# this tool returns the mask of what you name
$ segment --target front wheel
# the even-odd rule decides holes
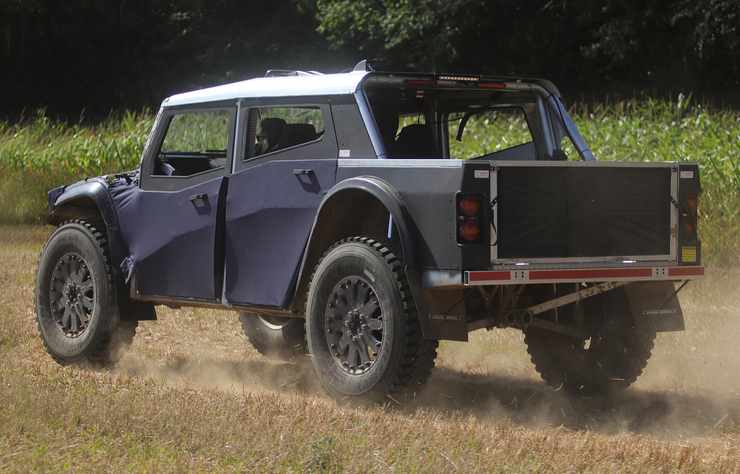
[[[306,317],[307,343],[319,381],[330,394],[336,397],[359,397],[379,399],[393,393],[414,388],[424,383],[429,376],[436,356],[437,340],[423,340],[415,307],[400,260],[384,245],[369,238],[355,237],[339,242],[327,252],[317,266],[309,289]]]
[[[85,361],[97,364],[114,363],[121,347],[131,344],[137,325],[136,321],[121,321],[108,259],[105,235],[94,225],[86,221],[78,220],[63,224],[51,235],[42,252],[38,270],[35,301],[38,328],[47,352],[60,364],[65,364]]]

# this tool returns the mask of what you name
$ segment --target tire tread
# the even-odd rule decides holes
[[[568,392],[588,395],[600,393],[605,394],[611,391],[625,389],[635,382],[642,374],[652,353],[654,346],[655,332],[637,330],[631,335],[633,338],[628,358],[623,359],[624,365],[619,378],[605,380],[600,378],[595,369],[590,373],[581,373],[576,380],[569,379],[567,374],[568,368],[561,366],[553,355],[552,349],[560,350],[566,352],[562,347],[567,343],[560,335],[549,336],[541,330],[524,331],[525,336],[524,341],[533,366],[547,384],[555,388],[564,387]]]
[[[388,246],[381,242],[371,238],[362,236],[354,236],[337,241],[326,250],[315,266],[310,281],[314,280],[317,271],[324,258],[336,248],[347,243],[359,243],[364,245],[380,255],[392,273],[395,283],[401,296],[403,315],[400,319],[404,325],[400,332],[404,338],[402,345],[403,351],[399,365],[399,369],[392,375],[386,386],[387,394],[391,395],[406,392],[412,392],[414,387],[423,385],[429,378],[434,367],[437,354],[438,340],[423,339],[417,311],[401,259],[394,254]],[[305,313],[308,318],[308,308]]]
[[[41,338],[45,351],[60,365],[68,365],[86,361],[90,362],[96,365],[107,365],[114,362],[119,349],[129,346],[132,342],[138,325],[138,321],[121,321],[118,312],[118,306],[115,302],[112,308],[108,309],[115,312],[104,335],[94,343],[87,353],[74,358],[62,358],[54,354],[44,337]],[[74,224],[84,227],[91,237],[102,257],[105,276],[105,282],[111,295],[115,298],[115,291],[107,239],[105,233],[98,229],[99,224],[85,219],[71,219],[61,223],[48,239],[42,248],[39,260],[40,262],[43,257],[49,244],[57,233],[63,230],[67,225]],[[36,317],[37,331],[42,334],[40,318]],[[38,301],[38,285],[35,287],[35,301]]]

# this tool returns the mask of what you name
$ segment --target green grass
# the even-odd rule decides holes
[[[661,161],[697,161],[701,166],[703,192],[701,200],[701,232],[705,259],[716,262],[726,262],[740,255],[740,124],[740,113],[734,111],[712,110],[682,97],[673,102],[645,99],[590,106],[576,105],[572,110],[578,126],[598,158],[604,160]],[[58,122],[50,119],[41,111],[19,124],[0,123],[0,198],[5,205],[0,208],[0,223],[38,222],[42,220],[46,210],[46,192],[49,188],[85,177],[136,168],[153,119],[152,114],[127,112],[115,114],[96,126],[87,126]],[[471,142],[471,146],[497,150],[498,145],[489,143],[491,137],[481,135],[481,144]],[[465,135],[476,136],[475,124],[471,122]],[[511,135],[512,131],[502,128],[502,136]],[[460,156],[466,156],[466,150],[460,149]]]

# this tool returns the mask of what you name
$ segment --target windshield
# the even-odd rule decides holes
[[[434,87],[440,82],[394,78],[384,78],[366,83],[365,91],[384,149],[384,158],[442,158],[490,160],[552,160],[572,158],[594,159],[559,99],[552,95],[545,98],[535,88],[519,90],[493,90],[481,87]]]

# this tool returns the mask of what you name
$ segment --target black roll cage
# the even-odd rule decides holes
[[[370,73],[361,83],[356,94],[358,104],[368,116],[367,125],[379,158],[389,158],[387,149],[381,137],[367,90],[374,87],[396,87],[421,91],[443,91],[476,92],[487,91],[478,88],[478,84],[495,84],[499,86],[490,92],[523,96],[527,94],[533,111],[525,112],[529,127],[533,134],[537,160],[562,160],[563,153],[560,144],[564,137],[569,137],[582,160],[594,160],[593,155],[577,129],[562,103],[559,90],[549,81],[543,79],[505,76],[451,75],[443,74],[395,73],[374,71]],[[441,140],[446,132],[434,127],[435,139],[443,146],[443,158],[449,158],[448,141]],[[433,110],[425,110],[425,120],[429,123],[438,123],[440,119]]]

